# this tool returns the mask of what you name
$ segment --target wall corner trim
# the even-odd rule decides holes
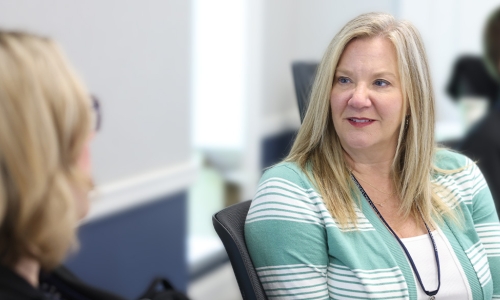
[[[194,160],[139,175],[112,183],[97,186],[90,196],[91,202],[91,207],[88,215],[81,222],[81,224],[92,222],[102,218],[159,200],[162,196],[169,195],[179,192],[188,188],[195,180],[198,173],[198,166]]]

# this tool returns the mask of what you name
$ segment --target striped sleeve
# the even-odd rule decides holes
[[[329,299],[327,280],[328,253],[324,218],[316,203],[322,201],[315,191],[304,184],[300,175],[286,166],[281,165],[268,170],[262,178],[248,214],[245,227],[245,236],[248,249],[260,280],[269,299]]]
[[[409,293],[403,273],[398,266],[390,268],[368,269],[351,269],[343,265],[339,264],[330,263],[328,270],[328,284],[330,292],[332,298],[337,299],[409,299]]]
[[[480,179],[477,185],[483,187],[476,191],[472,200],[472,213],[475,230],[479,237],[481,243],[476,246],[485,249],[481,252],[485,254],[489,268],[493,285],[493,299],[500,299],[500,225],[495,206],[491,193],[485,181],[483,176],[478,167],[474,164],[471,165],[472,173],[475,174]],[[489,276],[489,274],[485,274],[484,277]],[[481,274],[479,271],[477,275]]]

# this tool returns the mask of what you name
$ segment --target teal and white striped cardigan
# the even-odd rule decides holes
[[[293,163],[282,163],[265,172],[246,219],[245,238],[253,262],[267,295],[271,299],[416,299],[416,283],[410,266],[402,249],[359,192],[354,196],[360,199],[361,207],[356,206],[358,227],[340,228],[327,210],[319,194],[299,167]],[[436,176],[433,180],[437,184],[436,191],[452,209],[461,206],[465,220],[461,228],[448,220],[439,226],[450,243],[466,275],[474,299],[500,299],[500,226],[491,194],[479,169],[467,157],[441,149],[436,156],[436,165],[443,169],[454,170],[466,167],[457,173]]]

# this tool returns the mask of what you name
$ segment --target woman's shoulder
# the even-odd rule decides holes
[[[475,165],[473,161],[466,156],[457,152],[448,149],[442,148],[437,148],[434,158],[434,165],[438,168],[444,170],[448,170],[450,171],[455,170],[466,169]]]
[[[297,163],[293,162],[286,162],[286,161],[277,164],[267,169],[262,176],[260,181],[260,185],[264,184],[271,180],[279,180],[293,184],[299,186],[303,188],[308,188],[312,186],[307,175],[305,174],[303,170]]]
[[[435,172],[433,178],[436,192],[443,194],[443,188],[449,192],[446,198],[460,201],[467,205],[471,205],[475,203],[475,199],[491,198],[491,194],[488,188],[485,180],[480,170],[474,162],[466,156],[456,152],[442,149],[436,152],[435,163]],[[449,204],[453,206],[454,204],[450,202]]]
[[[9,268],[1,264],[0,265],[0,299],[5,300],[39,300],[44,299],[43,294],[36,289],[26,281],[26,280]]]
[[[323,214],[326,209],[320,196],[312,186],[306,175],[298,165],[292,162],[282,162],[268,169],[263,175],[253,199],[246,220],[246,226],[252,223],[250,231],[260,227],[255,224],[265,224],[260,221],[275,221],[281,224],[299,224],[310,224],[323,226],[325,221]],[[266,225],[263,230],[274,230]]]

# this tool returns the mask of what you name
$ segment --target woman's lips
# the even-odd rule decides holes
[[[372,124],[375,120],[366,118],[347,118],[348,121],[351,125],[359,128],[367,126]]]

